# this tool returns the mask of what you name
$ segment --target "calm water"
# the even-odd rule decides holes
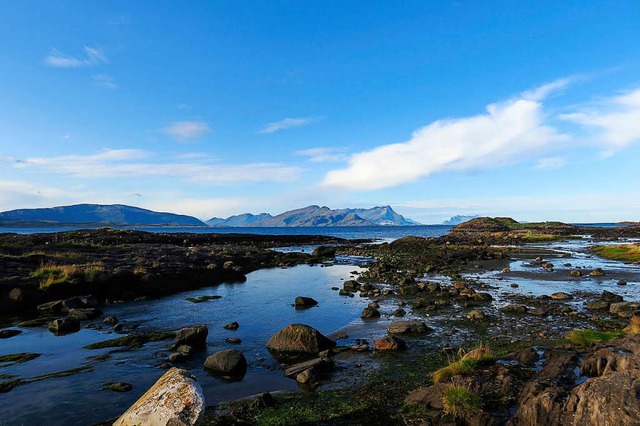
[[[375,239],[389,241],[406,236],[431,237],[441,236],[449,232],[452,227],[447,225],[423,225],[402,227],[396,226],[347,227],[288,227],[276,228],[272,227],[264,228],[214,228],[210,227],[204,228],[143,228],[126,228],[151,232],[219,233],[225,234],[234,233],[274,235],[317,235],[330,236],[349,239]],[[77,228],[59,227],[61,228],[0,228],[0,233],[6,232],[23,234],[60,232],[81,229]]]

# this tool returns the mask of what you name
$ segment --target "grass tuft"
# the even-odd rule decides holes
[[[484,366],[492,364],[495,360],[495,358],[489,346],[482,343],[475,348],[465,353],[460,351],[456,359],[451,361],[449,365],[432,373],[434,383],[440,383],[445,382],[457,375],[472,372]]]
[[[93,281],[104,269],[100,263],[96,262],[90,264],[78,265],[74,264],[70,265],[58,265],[51,263],[41,266],[30,274],[30,278],[37,278],[40,282],[40,289],[44,290],[52,286],[59,285],[64,283],[87,282]]]
[[[630,323],[629,324],[623,331],[628,334],[640,334],[640,316],[634,315],[631,319]]]
[[[480,397],[467,386],[459,384],[449,384],[443,391],[443,395],[442,400],[445,413],[459,419],[467,419],[481,411],[482,402]]]
[[[585,346],[600,342],[607,341],[611,340],[611,339],[624,336],[624,332],[620,331],[608,331],[586,330],[572,330],[566,337],[572,344],[580,346]]]

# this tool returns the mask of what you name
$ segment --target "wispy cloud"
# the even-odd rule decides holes
[[[570,80],[564,79],[548,84],[505,101],[488,105],[485,113],[473,116],[436,121],[414,132],[411,139],[407,142],[384,145],[374,149],[352,155],[347,168],[330,171],[323,181],[324,185],[356,190],[373,190],[391,187],[414,181],[434,173],[451,170],[463,170],[491,168],[519,161],[523,158],[530,159],[529,155],[539,153],[543,147],[568,138],[546,123],[541,101],[553,91],[564,88]]]
[[[559,157],[546,157],[538,160],[534,168],[539,170],[554,169],[560,168],[566,164],[566,159]]]
[[[318,119],[313,117],[308,117],[306,118],[286,118],[280,121],[268,123],[265,127],[257,132],[259,134],[267,134],[274,133],[278,131],[307,125]]]
[[[98,86],[113,90],[119,87],[115,80],[110,76],[106,74],[96,74],[92,76],[93,83]]]
[[[348,156],[340,150],[334,148],[324,147],[320,147],[316,148],[312,148],[304,150],[297,151],[296,154],[307,157],[309,161],[314,162],[338,162],[347,160]]]
[[[30,169],[43,172],[59,174],[84,179],[103,179],[126,178],[150,176],[160,176],[180,178],[192,182],[197,182],[214,185],[247,182],[278,182],[297,180],[300,172],[299,168],[276,163],[220,164],[205,158],[199,159],[195,158],[175,161],[154,161],[155,155],[147,151],[135,149],[121,149],[119,150],[105,150],[95,154],[87,155],[71,155],[52,157],[27,158],[25,161],[13,160],[14,168]]]
[[[170,136],[175,140],[179,142],[188,142],[200,138],[211,131],[209,127],[204,121],[176,121],[161,130],[165,133]]]
[[[561,119],[585,126],[589,130],[595,130],[596,134],[592,137],[594,142],[604,145],[605,149],[604,156],[609,156],[622,149],[634,143],[640,142],[640,89],[636,89],[617,96],[606,98],[598,102],[581,107],[576,111],[571,113],[560,115]]]
[[[100,49],[92,47],[84,46],[84,56],[73,56],[63,53],[56,49],[52,49],[44,61],[45,65],[57,68],[71,68],[90,67],[108,63],[107,59]]]

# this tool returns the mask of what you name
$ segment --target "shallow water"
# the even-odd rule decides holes
[[[362,269],[353,265],[337,265],[325,267],[303,265],[291,268],[262,270],[251,273],[244,284],[228,284],[182,293],[165,298],[104,307],[104,315],[116,315],[126,328],[137,324],[140,331],[176,330],[187,325],[205,324],[209,329],[207,352],[198,355],[182,366],[196,375],[204,391],[207,405],[244,397],[266,391],[297,389],[296,381],[284,378],[278,364],[265,348],[266,340],[289,323],[303,323],[313,326],[325,334],[330,334],[348,325],[361,323],[359,316],[369,299],[341,297],[330,287],[341,286],[342,279],[349,279],[351,271]],[[93,371],[79,373],[72,376],[45,380],[28,384],[1,395],[0,423],[6,426],[23,424],[82,425],[107,419],[120,414],[164,373],[160,366],[170,352],[165,349],[170,342],[148,343],[144,348],[132,350],[110,349],[89,350],[81,348],[89,343],[119,337],[114,333],[89,329],[65,336],[55,336],[43,328],[26,329],[18,336],[2,341],[0,355],[21,352],[43,353],[40,358],[21,364],[0,368],[0,373],[26,378],[88,365],[92,365]],[[250,365],[248,373],[240,382],[230,382],[207,375],[202,368],[206,354],[232,347],[243,351]],[[291,305],[297,295],[313,297],[319,302],[319,306],[303,311],[295,310]],[[133,383],[134,389],[126,394],[101,389],[103,383],[119,381]],[[196,297],[203,295],[221,295],[221,299],[196,304],[186,301],[185,297]],[[236,320],[241,325],[237,331],[224,330],[223,325]],[[87,359],[89,357],[111,353],[111,358],[103,362]],[[243,341],[240,345],[227,344],[224,339],[232,336]]]

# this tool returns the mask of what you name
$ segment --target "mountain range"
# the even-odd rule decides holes
[[[207,225],[194,217],[169,213],[162,213],[131,206],[116,205],[80,204],[69,206],[62,206],[50,208],[24,209],[13,210],[0,213],[0,226],[22,227],[73,226],[176,226],[184,227],[199,226],[203,227]]]
[[[390,206],[376,207],[368,209],[343,209],[335,210],[315,205],[282,213],[274,216],[265,212],[257,215],[247,213],[226,218],[212,218],[205,223],[194,217],[170,213],[156,212],[150,210],[124,205],[79,204],[77,205],[46,208],[10,210],[0,213],[0,226],[11,227],[106,226],[154,226],[177,227],[319,227],[344,226],[372,226],[391,225],[396,226],[419,225],[415,222],[395,212]]]
[[[477,215],[455,215],[457,216],[453,216],[449,219],[441,223],[444,225],[457,225],[479,217],[481,216]]]
[[[367,209],[338,209],[334,210],[324,206],[311,205],[306,207],[289,211],[273,216],[267,213],[255,215],[248,213],[232,216],[225,219],[215,217],[205,222],[210,226],[219,227],[319,227],[342,226],[382,226],[386,225],[401,226],[419,225],[419,223],[405,218],[396,212],[389,206],[384,206]]]

